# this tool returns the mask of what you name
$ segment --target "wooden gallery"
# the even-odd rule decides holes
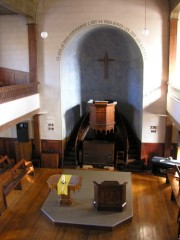
[[[180,59],[180,0],[97,0],[76,0],[70,1],[60,0],[0,0],[0,171],[0,238],[5,239],[32,240],[41,239],[92,240],[96,239],[171,240],[180,239],[180,105],[180,88],[179,79]]]

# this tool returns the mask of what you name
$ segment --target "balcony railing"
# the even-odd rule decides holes
[[[0,104],[3,103],[11,101],[25,97],[32,95],[33,95],[39,92],[39,83],[35,82],[33,83],[22,84],[12,85],[8,86],[0,87]]]
[[[180,101],[180,86],[178,85],[174,85],[169,83],[168,86],[168,94],[173,97]]]

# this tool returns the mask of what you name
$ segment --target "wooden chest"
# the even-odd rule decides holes
[[[114,142],[101,141],[97,141],[95,140],[93,141],[84,141],[83,146],[83,164],[98,165],[114,165]]]

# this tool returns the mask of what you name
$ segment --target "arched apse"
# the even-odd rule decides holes
[[[75,124],[79,119],[87,110],[87,102],[89,99],[98,100],[102,100],[109,99],[117,101],[117,109],[127,118],[134,129],[139,139],[141,139],[142,125],[142,113],[143,91],[143,60],[141,51],[134,39],[126,31],[112,26],[100,25],[84,29],[76,34],[67,44],[63,52],[60,62],[61,101],[62,127],[64,130],[63,137],[69,136]],[[106,68],[108,76],[105,76],[104,70],[104,61],[99,61],[104,58],[106,53],[108,54],[108,58],[112,60],[108,62],[108,68]]]

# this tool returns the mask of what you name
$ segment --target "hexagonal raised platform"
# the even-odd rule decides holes
[[[54,224],[63,224],[74,226],[79,226],[112,230],[116,229],[124,222],[132,219],[133,214],[132,205],[132,195],[131,176],[131,172],[120,172],[104,170],[103,171],[93,170],[74,170],[68,169],[63,171],[63,174],[78,175],[83,177],[81,188],[79,192],[70,192],[73,199],[73,204],[70,206],[58,206],[59,197],[55,190],[51,191],[41,209],[48,218],[52,220]],[[118,181],[121,183],[127,182],[126,191],[126,207],[122,212],[106,211],[98,211],[94,208],[93,204],[94,192],[94,186],[93,181],[100,183],[106,180],[109,181]]]

